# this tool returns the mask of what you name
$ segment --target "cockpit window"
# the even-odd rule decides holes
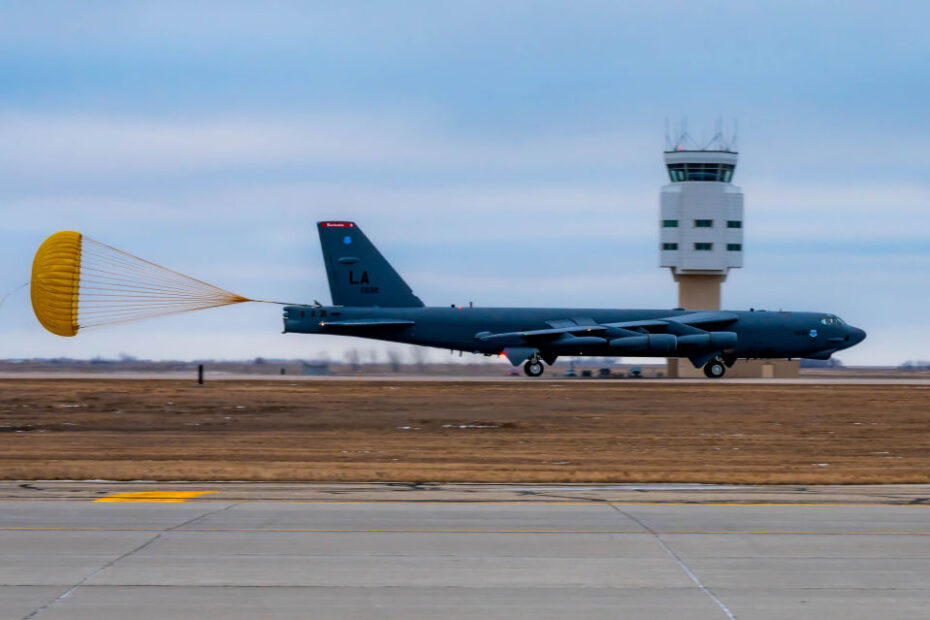
[[[830,315],[821,319],[821,323],[825,325],[844,325],[844,322],[838,317],[834,315]]]

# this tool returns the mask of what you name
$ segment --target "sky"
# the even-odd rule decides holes
[[[684,116],[694,137],[710,136],[718,117],[738,124],[739,161],[734,181],[745,193],[744,268],[732,271],[722,293],[725,309],[765,308],[833,312],[870,333],[866,342],[837,356],[847,364],[893,364],[930,357],[930,122],[926,116],[930,94],[930,4],[923,2],[317,2],[0,2],[0,296],[28,281],[34,249],[52,232],[69,229],[249,297],[294,302],[330,301],[314,222],[327,219],[356,220],[427,305],[447,305],[666,308],[677,304],[675,283],[658,265],[658,206],[667,118],[675,126]],[[88,331],[66,339],[46,333],[32,315],[26,288],[0,305],[0,358],[132,355],[157,359],[342,358],[350,347],[382,354],[386,345],[348,339],[281,334],[280,306],[248,304]]]

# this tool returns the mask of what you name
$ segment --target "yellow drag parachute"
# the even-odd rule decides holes
[[[54,234],[44,241],[38,250],[33,263],[31,283],[31,299],[35,315],[41,324],[52,333],[62,336],[74,336],[78,329],[78,308],[82,234],[72,231],[63,231]]]
[[[60,336],[74,336],[80,329],[245,302],[251,300],[126,253],[72,231],[62,231],[52,235],[40,245],[33,263],[31,286],[31,301],[36,318],[49,331]]]

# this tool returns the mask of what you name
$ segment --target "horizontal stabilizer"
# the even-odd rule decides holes
[[[416,322],[408,320],[390,319],[373,318],[371,319],[364,319],[337,321],[321,321],[321,325],[325,327],[350,327],[359,328],[390,327],[401,327],[412,326]]]

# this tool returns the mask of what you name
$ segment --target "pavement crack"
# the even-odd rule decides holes
[[[597,503],[608,503],[609,500],[584,496],[580,496],[567,494],[561,494],[548,492],[528,490],[522,490],[517,493],[518,497],[530,497],[543,499],[586,502]]]
[[[736,616],[730,610],[709,588],[705,586],[679,555],[672,550],[662,538],[659,532],[653,529],[640,519],[628,512],[611,503],[608,505],[614,510],[637,524],[652,536],[669,557],[673,559],[701,592],[708,596],[725,615],[730,620],[736,620]]]
[[[24,616],[21,620],[30,620],[67,598],[82,586],[119,562],[145,549],[168,533],[179,529],[211,516],[228,510],[240,504],[233,503],[223,507],[204,513],[173,526],[162,530],[138,546],[120,555],[84,577],[55,598]]]

